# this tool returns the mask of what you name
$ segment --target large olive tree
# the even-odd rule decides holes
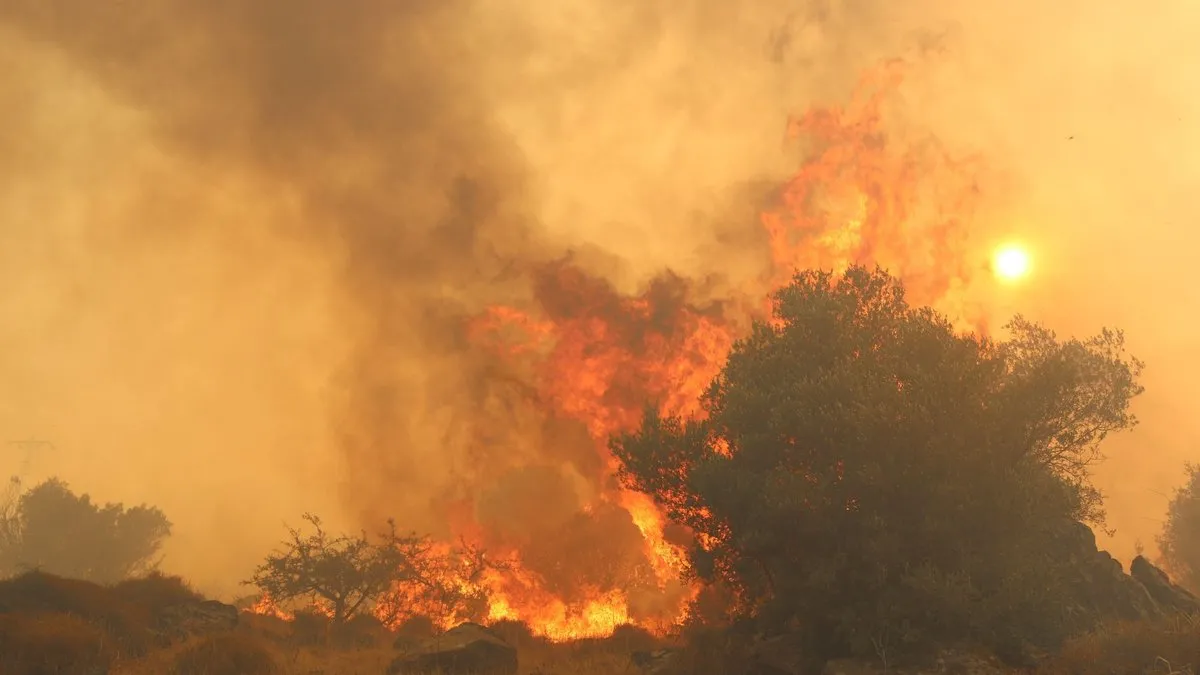
[[[1102,522],[1101,500],[1088,475],[1106,435],[1135,425],[1128,404],[1138,394],[1141,363],[1125,354],[1122,333],[1107,330],[1088,340],[1059,340],[1052,332],[1018,317],[1009,324],[1004,342],[956,331],[945,316],[907,303],[901,282],[881,270],[854,266],[842,274],[806,271],[774,295],[774,316],[736,344],[724,368],[703,397],[704,420],[662,418],[650,410],[640,430],[612,441],[625,485],[653,496],[676,521],[694,530],[698,543],[691,558],[696,575],[734,588],[744,610],[769,629],[800,623],[813,646],[831,652],[880,652],[895,645],[1055,617],[1052,591],[1060,576],[1046,545],[1065,521]]]

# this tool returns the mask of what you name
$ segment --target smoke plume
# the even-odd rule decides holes
[[[53,473],[99,498],[156,503],[176,522],[166,567],[227,596],[290,522],[309,509],[344,527],[370,526],[394,515],[404,526],[446,537],[477,526],[525,555],[561,596],[645,573],[646,559],[629,553],[639,533],[628,511],[593,505],[607,468],[586,423],[548,405],[523,365],[479,346],[478,322],[491,308],[537,306],[568,318],[582,300],[563,268],[600,284],[588,298],[655,292],[693,322],[737,322],[777,269],[758,214],[798,167],[804,150],[783,142],[788,116],[851,98],[863,72],[899,57],[911,66],[889,102],[888,133],[979,162],[969,173],[979,202],[946,269],[981,267],[996,240],[1015,235],[1034,249],[1038,272],[1023,289],[976,289],[969,305],[998,322],[1019,310],[1068,333],[1120,325],[1150,367],[1140,432],[1119,442],[1105,471],[1119,555],[1151,536],[1200,428],[1181,406],[1200,369],[1188,362],[1200,328],[1183,310],[1195,292],[1179,273],[1196,238],[1188,227],[1198,212],[1189,190],[1200,176],[1200,97],[1190,30],[1200,26],[1200,11],[1179,0],[1138,6],[1054,3],[877,2],[854,0],[484,2],[480,0],[237,0],[117,2],[1,0],[0,10],[0,324],[0,429],[11,438],[44,437],[54,448],[28,459],[30,478]],[[622,335],[632,345],[670,344],[678,336],[665,316],[652,335]],[[588,565],[556,578],[554,561],[579,548],[593,548]]]

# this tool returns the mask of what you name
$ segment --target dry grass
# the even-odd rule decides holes
[[[264,642],[247,634],[235,632],[204,637],[187,645],[174,655],[170,672],[174,675],[271,675],[277,671],[276,657]]]
[[[1062,651],[1039,670],[1044,675],[1194,675],[1200,672],[1200,623],[1187,617],[1153,622],[1131,622],[1116,624],[1092,634],[1069,642]]]
[[[24,613],[0,614],[0,672],[10,675],[78,675],[93,672],[103,672],[114,660],[116,655],[103,629],[81,618],[68,614]]]
[[[398,636],[369,617],[361,617],[334,631],[320,615],[289,622],[267,616],[243,614],[236,631],[194,638],[170,645],[155,637],[151,623],[162,608],[203,598],[179,578],[155,575],[107,587],[36,572],[0,581],[0,675],[86,675],[104,672],[114,675],[269,675],[380,675],[399,654],[394,644]],[[658,647],[657,641],[643,630],[622,626],[612,638],[555,645],[533,635],[525,624],[503,621],[493,629],[518,649],[521,675],[631,675],[629,651]],[[433,627],[416,620],[399,633],[415,641],[429,636]]]
[[[161,608],[202,598],[179,579],[157,575],[122,583],[110,588],[34,572],[0,582],[0,673],[7,675],[85,675],[103,672],[121,675],[380,675],[399,654],[393,643],[398,639],[416,641],[428,636],[432,627],[416,620],[397,633],[386,631],[377,621],[364,616],[335,631],[321,615],[305,616],[293,623],[271,617],[245,614],[236,630],[168,645],[155,640],[150,623]],[[1178,620],[1118,624],[1074,641],[1039,669],[1039,675],[1200,675],[1200,621]],[[633,627],[620,627],[612,637],[555,645],[533,635],[524,623],[502,622],[491,628],[518,650],[521,675],[627,675],[638,672],[630,664],[630,652],[664,646],[650,634]],[[702,631],[686,636],[690,647],[681,652],[677,666],[684,672],[710,675],[735,673],[746,655],[724,633]]]
[[[269,672],[273,675],[309,675],[317,671],[324,675],[382,675],[398,653],[389,644],[378,644],[368,647],[344,649],[329,646],[319,647],[294,645],[239,631],[239,649],[257,648],[267,655],[275,669]],[[638,671],[631,669],[627,654],[612,652],[602,652],[573,645],[548,645],[541,648],[519,651],[520,675],[629,675]],[[110,675],[224,675],[240,671],[220,670],[215,663],[212,670],[179,671],[177,667],[183,655],[201,651],[203,640],[194,640],[184,644],[160,650],[138,659],[117,662]],[[246,671],[246,675],[268,671]]]
[[[103,631],[113,650],[122,654],[142,654],[154,647],[155,639],[150,630],[151,609],[128,601],[112,589],[88,582],[63,578],[38,572],[32,572],[0,581],[0,610],[16,615],[18,621],[29,620],[33,617],[56,614],[73,616]]]

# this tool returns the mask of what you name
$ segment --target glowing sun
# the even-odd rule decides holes
[[[992,261],[992,270],[998,278],[1005,281],[1015,281],[1024,277],[1029,273],[1031,265],[1030,257],[1027,251],[1018,245],[1005,245],[995,251]]]

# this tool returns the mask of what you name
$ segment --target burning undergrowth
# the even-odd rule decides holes
[[[648,403],[670,413],[697,415],[696,401],[751,318],[765,315],[769,293],[797,269],[879,262],[904,280],[916,302],[949,304],[950,314],[962,316],[972,268],[966,236],[976,203],[975,166],[885,119],[904,74],[903,64],[889,62],[869,72],[845,105],[817,107],[791,121],[786,132],[802,161],[735,230],[696,237],[729,245],[729,251],[698,253],[686,273],[662,273],[632,293],[611,270],[583,259],[609,214],[578,214],[587,227],[544,221],[570,220],[578,192],[603,196],[581,201],[590,209],[612,198],[615,211],[690,221],[677,199],[695,187],[762,179],[763,163],[740,161],[716,174],[674,166],[687,176],[651,184],[676,196],[657,204],[653,189],[627,196],[625,183],[597,183],[587,170],[546,188],[560,158],[555,149],[576,140],[567,102],[532,91],[521,79],[539,68],[496,22],[522,21],[468,0],[407,2],[288,0],[198,3],[168,0],[136,7],[50,0],[0,5],[3,26],[68,63],[129,114],[130,136],[143,141],[152,164],[113,162],[129,177],[119,228],[101,239],[160,257],[159,244],[190,251],[196,243],[258,263],[295,256],[306,275],[327,276],[333,356],[307,374],[329,385],[328,425],[336,458],[339,503],[369,531],[389,517],[443,545],[443,586],[484,601],[452,610],[425,596],[398,596],[388,612],[425,612],[441,624],[464,618],[521,620],[553,640],[604,633],[627,621],[657,630],[682,618],[696,592],[686,573],[690,534],[665,521],[655,503],[620,488],[607,437],[636,424]],[[702,82],[684,104],[668,95],[646,109],[669,118],[690,104],[703,105],[711,84],[738,75],[702,71],[720,64],[728,21],[686,34],[699,48],[680,67]],[[654,60],[654,21],[636,20],[620,46]],[[589,170],[588,160],[607,159],[606,133],[597,131],[566,164]],[[545,84],[615,75],[584,67]],[[542,116],[521,117],[526,107],[567,128],[543,138]],[[636,262],[639,279],[649,265],[676,255],[649,253]],[[242,287],[231,280],[220,304],[241,302]],[[630,181],[655,178],[662,166],[650,161]],[[464,551],[485,551],[490,560],[480,569]],[[721,157],[719,143],[686,157]],[[573,23],[547,43],[571,43]],[[238,206],[207,212],[205,198]],[[664,131],[650,113],[648,138]],[[700,123],[687,134],[723,132]],[[631,131],[616,121],[612,137]],[[183,256],[199,268],[213,261]]]
[[[621,624],[635,624],[661,633],[684,618],[698,591],[688,576],[687,549],[695,543],[687,531],[668,522],[645,496],[623,490],[614,477],[618,468],[606,447],[610,435],[634,428],[648,404],[667,414],[698,415],[697,399],[720,369],[724,358],[751,319],[765,315],[767,294],[800,267],[842,268],[852,263],[884,264],[904,279],[917,301],[952,305],[962,315],[964,292],[971,280],[968,226],[978,196],[971,162],[957,161],[928,139],[908,140],[889,135],[882,108],[903,77],[903,64],[889,63],[868,74],[847,106],[815,109],[791,121],[788,137],[804,144],[801,167],[761,209],[761,238],[768,261],[757,284],[718,293],[691,279],[664,272],[636,294],[623,293],[570,257],[523,267],[530,294],[520,302],[491,304],[466,319],[465,342],[485,373],[478,417],[466,425],[477,464],[459,466],[434,507],[446,523],[443,539],[467,542],[467,548],[444,548],[449,560],[465,550],[485,551],[491,562],[445,569],[444,583],[479,601],[453,609],[404,588],[381,610],[393,621],[424,612],[444,626],[464,619],[525,621],[536,634],[556,640],[605,635]]]

